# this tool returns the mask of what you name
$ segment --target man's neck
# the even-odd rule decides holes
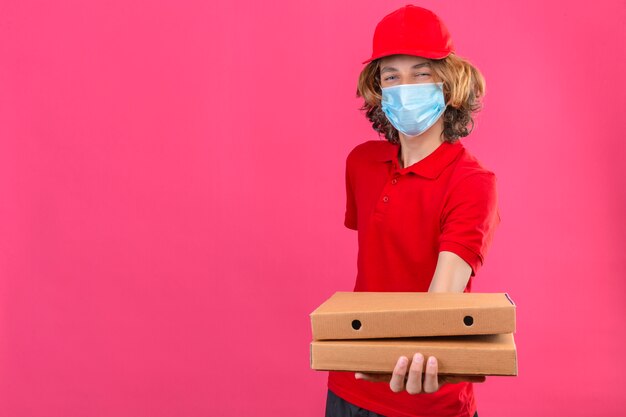
[[[437,122],[426,131],[419,136],[409,137],[399,132],[400,146],[400,165],[405,168],[410,166],[418,162],[426,157],[439,147],[444,141],[442,138],[443,126],[443,118],[440,118]]]

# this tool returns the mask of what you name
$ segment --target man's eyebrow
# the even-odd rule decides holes
[[[418,69],[418,68],[430,66],[430,63],[428,62],[422,62],[424,63],[417,64],[413,66],[412,65],[412,69]],[[387,72],[389,72],[397,71],[399,70],[393,67],[387,67],[389,66],[385,67],[381,70],[381,74]]]

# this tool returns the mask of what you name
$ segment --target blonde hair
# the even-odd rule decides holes
[[[452,53],[448,57],[441,59],[428,59],[437,80],[443,82],[444,98],[447,106],[443,115],[444,125],[443,133],[444,139],[449,142],[455,142],[461,137],[467,136],[473,130],[474,122],[472,115],[482,109],[482,99],[485,93],[485,81],[480,71],[468,61]],[[380,84],[380,59],[376,59],[365,66],[359,76],[356,95],[364,99],[364,103],[360,110],[366,111],[366,116],[370,121],[375,131],[385,136],[387,140],[393,143],[399,143],[398,132],[388,120],[381,108],[382,91]]]

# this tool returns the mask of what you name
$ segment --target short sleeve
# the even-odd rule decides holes
[[[346,162],[345,178],[346,194],[346,209],[345,214],[344,225],[348,228],[353,230],[357,230],[357,211],[354,192],[350,174],[350,155]]]
[[[441,219],[441,233],[439,239],[439,251],[449,251],[455,253],[468,263],[472,269],[471,276],[474,276],[482,265],[492,242],[495,230],[500,222],[499,208],[497,203],[496,176],[490,172],[474,173],[463,179],[453,187],[446,200]]]

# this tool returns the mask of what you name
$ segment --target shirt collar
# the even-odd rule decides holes
[[[403,175],[408,173],[412,173],[424,177],[431,179],[436,179],[446,167],[452,163],[464,148],[464,147],[459,139],[454,143],[444,142],[428,155],[424,158],[411,166],[404,168],[400,168],[398,160],[398,153],[400,149],[400,144],[393,144],[389,142],[385,152],[380,154],[380,160],[384,162],[391,162],[395,171]]]

